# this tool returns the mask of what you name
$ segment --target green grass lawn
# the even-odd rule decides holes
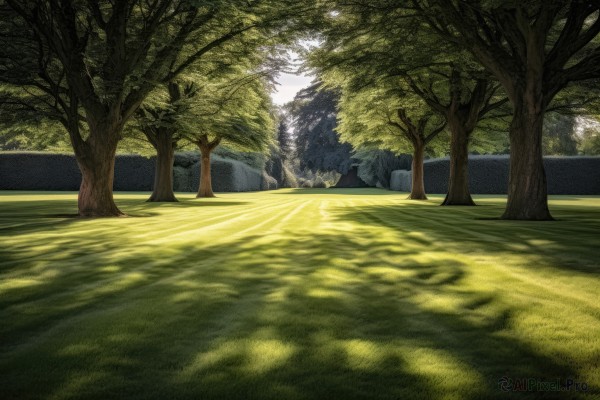
[[[216,199],[195,200],[192,194],[179,194],[180,204],[145,204],[148,194],[116,194],[117,203],[130,218],[80,219],[68,216],[76,213],[76,194],[0,192],[0,399],[360,399],[475,399],[600,398],[600,197],[552,197],[551,208],[557,222],[521,222],[493,220],[502,213],[505,198],[497,196],[476,196],[479,208],[439,207],[440,195],[426,202],[407,201],[406,194],[379,190],[338,190],[332,189],[220,194]],[[571,379],[588,385],[588,392],[549,392],[503,393],[497,383],[503,376],[551,381]]]

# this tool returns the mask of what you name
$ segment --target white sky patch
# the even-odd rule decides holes
[[[297,92],[306,87],[308,87],[314,78],[312,77],[300,74],[293,74],[283,73],[278,76],[277,81],[279,84],[276,89],[277,91],[272,93],[271,95],[275,104],[282,105],[292,100],[297,93]]]

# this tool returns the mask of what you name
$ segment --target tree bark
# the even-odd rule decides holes
[[[513,117],[510,127],[510,168],[507,205],[502,219],[517,220],[553,220],[548,208],[547,195],[547,184],[542,155],[542,133],[544,114],[544,109],[541,96],[535,96],[525,93],[514,106]]]
[[[218,137],[211,141],[209,139],[208,135],[202,134],[196,142],[201,154],[201,166],[199,188],[196,198],[205,197],[216,197],[213,192],[212,187],[210,157],[211,153],[220,143],[221,139]]]
[[[105,217],[124,216],[115,203],[113,197],[113,188],[115,157],[117,144],[98,141],[90,143],[86,149],[76,148],[75,152],[77,161],[82,174],[82,178],[78,198],[78,205],[79,215],[83,217]]]
[[[418,143],[413,145],[412,173],[412,183],[411,192],[408,199],[417,200],[427,200],[424,184],[424,156],[425,144]]]
[[[155,174],[153,192],[148,200],[150,202],[178,202],[173,191],[173,167],[175,147],[171,135],[163,133],[159,133],[154,137],[153,144],[157,152]]]
[[[211,162],[210,156],[213,149],[209,146],[199,145],[200,150],[201,154],[201,166],[199,186],[199,190],[196,197],[198,198],[205,197],[216,197],[213,192],[212,186],[211,173]]]
[[[444,201],[441,205],[446,206],[452,205],[471,206],[475,205],[469,190],[468,163],[469,133],[459,121],[455,121],[449,120],[449,126],[451,133],[450,164],[450,173],[448,185],[448,191]]]

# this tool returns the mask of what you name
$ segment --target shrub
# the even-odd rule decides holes
[[[278,183],[276,179],[267,174],[267,172],[263,170],[262,172],[261,179],[261,190],[273,190],[278,189]]]
[[[392,172],[390,182],[390,190],[409,192],[411,191],[412,182],[411,181],[411,172],[406,170],[396,170]]]
[[[313,186],[313,184],[311,180],[302,178],[299,178],[298,183],[299,181],[299,186],[302,188],[312,188]]]
[[[324,180],[319,176],[317,176],[314,180],[312,186],[314,188],[327,188],[328,186]]]
[[[358,176],[366,183],[370,186],[375,186],[389,188],[392,171],[405,169],[410,171],[412,159],[411,155],[397,155],[390,151],[384,150],[366,150],[357,152],[355,156],[360,162],[358,169]]]
[[[1,153],[0,162],[0,189],[5,190],[67,190],[71,191],[78,190],[81,182],[81,174],[73,155],[44,153],[40,152],[7,152]]]

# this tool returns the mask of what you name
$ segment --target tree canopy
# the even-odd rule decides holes
[[[284,39],[284,29],[293,25],[299,14],[307,6],[289,0],[240,2],[220,1],[200,2],[185,0],[156,0],[151,2],[127,1],[27,1],[3,0],[0,6],[24,35],[6,55],[11,71],[19,71],[19,53],[30,55],[24,74],[6,74],[6,81],[38,97],[68,131],[83,178],[79,198],[80,215],[121,215],[112,198],[112,184],[116,146],[121,139],[124,127],[142,103],[158,86],[167,84],[211,54],[220,51],[220,64],[225,67],[234,63],[238,52],[254,48],[268,37]],[[11,42],[13,29],[0,28],[2,44]]]

